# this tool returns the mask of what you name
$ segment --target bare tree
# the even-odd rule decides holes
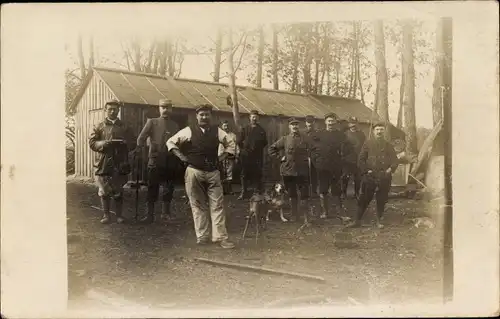
[[[434,126],[438,124],[438,122],[443,118],[442,99],[443,75],[444,59],[444,47],[443,43],[442,20],[440,20],[437,27],[436,34],[436,43],[435,70],[433,86],[432,107],[433,122]]]
[[[85,78],[86,74],[86,69],[84,56],[83,51],[83,40],[81,34],[79,34],[77,40],[77,44],[78,58],[80,70],[81,77],[82,79]]]
[[[273,89],[277,90],[279,89],[278,68],[278,31],[276,25],[273,25],[272,28],[273,33],[272,56],[272,75]]]
[[[94,66],[95,61],[94,50],[94,39],[92,35],[89,38],[89,68],[95,67]]]
[[[240,122],[239,108],[237,92],[236,85],[236,73],[239,69],[241,65],[245,51],[246,47],[246,42],[248,34],[246,32],[242,32],[241,36],[237,44],[234,46],[233,37],[233,31],[230,27],[227,34],[228,40],[227,58],[229,71],[229,82],[230,98],[227,103],[232,107],[233,117],[234,122],[237,129],[238,135],[241,127]],[[235,68],[234,58],[235,54],[240,47],[241,49],[241,53],[238,64]]]
[[[376,77],[376,99],[374,104],[374,108],[383,121],[387,124],[389,124],[388,99],[388,79],[385,56],[385,43],[383,21],[381,20],[376,20],[374,23],[375,51],[375,59],[377,72]],[[388,135],[389,130],[386,130]]]
[[[409,21],[403,25],[403,54],[404,70],[403,72],[405,77],[404,88],[405,86],[403,103],[404,107],[404,128],[406,136],[406,151],[409,155],[413,154],[417,154],[417,137],[416,130],[415,107],[415,80],[413,44],[413,26],[411,21]]]
[[[259,41],[258,52],[257,63],[256,82],[256,86],[260,88],[261,86],[262,88],[262,71],[263,67],[264,49],[265,43],[263,26],[259,26],[258,32],[259,36]]]
[[[222,51],[222,31],[223,30],[219,29],[217,31],[215,45],[215,55],[214,68],[213,81],[215,82],[219,82],[220,76],[221,59]]]

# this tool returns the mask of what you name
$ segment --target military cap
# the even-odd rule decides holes
[[[209,104],[201,104],[203,105],[199,105],[196,109],[196,113],[199,113],[201,111],[212,111],[213,109],[213,107]]]
[[[349,123],[357,123],[358,121],[357,117],[353,116],[349,118]]]
[[[296,118],[292,117],[288,119],[288,124],[299,123],[299,122]]]
[[[325,119],[332,117],[330,118],[338,119],[338,116],[334,113],[333,112],[325,114],[325,118],[324,116],[325,120],[327,120]]]
[[[159,102],[159,106],[162,107],[167,107],[172,106],[172,101],[169,99],[160,99]]]
[[[251,110],[250,112],[251,116],[252,114],[256,115],[260,115],[258,111],[256,110]]]
[[[377,127],[385,127],[386,125],[385,123],[381,122],[376,122],[372,124],[372,129],[373,129]]]
[[[221,126],[223,124],[229,124],[229,121],[227,120],[222,120],[221,122]]]
[[[311,115],[307,115],[305,118],[305,121],[308,123],[313,123],[315,121],[315,117]]]
[[[110,99],[112,100],[108,100],[105,104],[105,106],[110,105],[114,105],[119,106],[121,105],[121,101],[120,103],[117,99]]]

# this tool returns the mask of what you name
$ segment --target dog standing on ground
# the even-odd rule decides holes
[[[271,213],[275,212],[279,212],[281,221],[286,222],[289,220],[284,217],[284,212],[283,210],[286,203],[284,198],[285,192],[284,186],[280,183],[275,183],[271,189],[263,194],[254,194],[249,200],[249,212],[245,219],[247,219],[244,231],[242,237],[244,239],[249,225],[252,219],[255,219],[256,231],[256,241],[259,235],[259,229],[261,225],[264,229],[267,227],[267,223],[270,219]],[[265,218],[263,217],[265,212]]]

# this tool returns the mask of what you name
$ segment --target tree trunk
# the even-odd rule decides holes
[[[405,69],[404,63],[403,54],[401,51],[401,76],[400,93],[399,106],[397,118],[397,128],[402,129],[403,127],[403,106],[404,98],[405,82],[405,78],[404,67]]]
[[[279,90],[278,68],[278,33],[277,26],[273,24],[272,28],[273,32],[273,45],[272,49],[273,53],[272,54],[272,69],[273,85],[273,89],[275,90]]]
[[[159,63],[159,75],[164,76],[168,75],[167,74],[167,60],[168,42],[166,41],[164,41],[162,46],[163,48]]]
[[[215,53],[214,69],[213,80],[215,82],[219,82],[220,78],[221,57],[222,53],[222,30],[218,29],[216,34]]]
[[[262,74],[263,64],[264,48],[265,44],[264,35],[264,31],[262,26],[260,26],[259,29],[259,42],[258,51],[257,66],[256,83],[256,87],[261,88],[262,86]]]
[[[353,44],[353,60],[352,67],[354,70],[353,85],[353,89],[352,96],[350,97],[356,98],[357,94],[358,74],[359,73],[358,66],[358,58],[359,60],[358,53],[358,38],[357,23],[355,20],[353,23],[353,33],[354,37]]]
[[[362,83],[361,79],[360,64],[359,58],[359,54],[358,53],[358,57],[356,61],[357,65],[357,79],[359,84],[359,88],[361,100],[362,104],[365,105],[364,95]]]
[[[292,79],[292,91],[296,92],[300,92],[298,88],[299,84],[298,81],[298,77],[299,57],[299,53],[298,51],[299,49],[297,44],[293,52],[292,53],[292,64],[293,68]]]
[[[235,52],[234,48],[233,39],[232,29],[230,28],[228,32],[228,38],[229,50],[227,60],[228,60],[229,76],[229,87],[231,99],[231,103],[234,121],[237,134],[241,131],[240,119],[237,93],[235,79],[234,56],[234,52]]]
[[[437,27],[436,34],[436,47],[435,68],[435,72],[433,85],[432,108],[433,122],[434,126],[441,120],[443,116],[442,96],[443,77],[444,51],[443,41],[442,24],[442,20],[440,20]]]
[[[153,41],[148,52],[148,56],[147,60],[145,64],[144,71],[147,73],[151,73],[151,67],[156,44],[156,41]]]
[[[350,65],[349,85],[348,89],[348,93],[347,97],[351,98],[353,96],[354,70],[354,50],[352,50],[349,63]]]
[[[134,54],[134,62],[133,60],[134,70],[136,72],[140,72],[142,71],[141,64],[141,58],[140,45],[137,39],[135,39],[132,43],[132,47]]]
[[[405,81],[405,86],[403,103],[404,107],[404,125],[406,136],[406,151],[409,156],[417,153],[416,123],[415,116],[415,75],[413,57],[413,29],[412,22],[404,23],[403,30],[403,54]]]
[[[83,52],[83,40],[81,35],[79,33],[77,40],[77,46],[79,65],[81,77],[82,79],[85,78],[86,74],[86,69],[84,57]]]
[[[95,62],[94,57],[94,40],[92,35],[91,34],[89,41],[89,52],[90,56],[89,57],[89,69],[93,67]]]
[[[377,85],[376,99],[375,108],[382,121],[386,123],[386,125],[389,124],[388,99],[388,76],[386,67],[385,52],[385,43],[383,21],[381,20],[376,20],[374,24],[375,52],[375,57],[377,73],[376,79]],[[389,133],[389,129],[386,129],[386,138],[390,139]]]
[[[156,47],[154,59],[153,72],[151,73],[157,74],[161,74],[159,71],[159,66],[161,62],[162,54],[161,43],[157,42]]]
[[[173,46],[171,40],[167,41],[167,59],[168,75],[172,77],[174,76],[175,72],[175,67],[174,54],[175,54]]]

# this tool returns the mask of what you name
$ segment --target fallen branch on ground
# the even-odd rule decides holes
[[[194,260],[209,264],[221,266],[235,269],[252,271],[261,273],[265,273],[278,275],[282,275],[296,278],[313,281],[320,282],[326,282],[326,280],[322,277],[311,275],[291,272],[280,270],[278,270],[250,265],[212,260],[203,258],[194,258]]]
[[[290,298],[285,298],[271,301],[265,305],[268,307],[291,306],[294,306],[298,304],[305,303],[316,303],[325,302],[327,301],[327,297],[323,295],[308,295],[306,296],[302,296]]]
[[[99,207],[95,206],[90,206],[91,208],[101,211],[103,211],[103,209]],[[110,210],[110,213],[117,215],[116,214],[115,212]]]

